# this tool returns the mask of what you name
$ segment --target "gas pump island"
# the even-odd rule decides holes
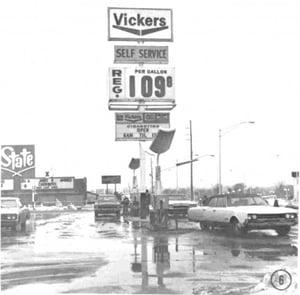
[[[134,185],[140,198],[138,203],[143,204],[142,199],[146,191],[145,152],[143,144],[147,141],[151,141],[151,150],[157,154],[155,193],[153,204],[154,211],[161,217],[163,208],[167,206],[167,201],[159,197],[161,190],[161,182],[159,162],[159,156],[168,150],[176,130],[170,130],[170,111],[175,107],[174,80],[175,68],[166,66],[169,62],[169,53],[168,46],[144,46],[143,42],[173,42],[173,14],[172,9],[138,8],[124,8],[108,7],[108,41],[136,41],[138,46],[126,45],[114,45],[114,64],[127,64],[132,66],[115,66],[109,69],[109,97],[108,108],[112,111],[122,111],[115,113],[115,141],[139,141],[139,154],[140,184],[138,188],[136,179],[134,174]],[[161,219],[153,217],[154,223],[159,223]]]

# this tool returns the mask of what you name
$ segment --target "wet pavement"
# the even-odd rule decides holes
[[[298,227],[293,228],[288,237],[280,237],[273,231],[250,232],[247,236],[240,238],[230,237],[220,230],[205,232],[201,231],[198,224],[180,221],[178,231],[154,232],[140,226],[140,222],[126,222],[109,219],[95,221],[93,212],[71,212],[42,215],[33,215],[24,233],[19,232],[1,231],[1,288],[3,293],[26,293],[34,288],[35,292],[42,292],[48,294],[58,293],[163,294],[252,294],[255,289],[258,293],[264,290],[257,288],[266,275],[283,268],[288,270],[293,276],[297,273],[297,254]],[[272,294],[277,294],[275,289],[270,289]],[[295,288],[295,278],[291,287]]]

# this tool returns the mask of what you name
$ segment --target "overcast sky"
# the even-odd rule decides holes
[[[300,4],[297,0],[217,1],[212,0],[158,1],[103,1],[45,0],[27,1],[1,0],[0,5],[0,46],[1,144],[35,144],[36,156],[36,176],[43,176],[47,169],[55,176],[87,177],[89,189],[102,188],[101,175],[121,175],[123,188],[132,183],[132,171],[127,167],[132,157],[139,157],[139,142],[115,142],[115,113],[108,110],[108,68],[114,66],[114,45],[138,45],[131,41],[116,42],[108,41],[107,7],[169,8],[173,10],[174,42],[147,43],[146,45],[169,45],[169,64],[163,66],[175,68],[175,97],[177,105],[170,113],[172,126],[176,131],[170,150],[160,157],[161,169],[174,166],[176,162],[189,160],[188,126],[191,119],[193,134],[193,151],[197,155],[216,154],[215,158],[204,157],[194,164],[194,186],[209,187],[217,183],[218,171],[218,131],[243,121],[255,120],[255,124],[243,124],[222,137],[222,178],[224,186],[244,181],[247,185],[272,185],[281,181],[292,184],[291,171],[299,171],[300,163],[300,109],[299,105],[300,91]],[[189,165],[179,167],[177,181],[175,168],[161,172],[163,187],[189,187]],[[150,187],[150,158],[147,157],[147,186]],[[149,152],[150,141],[142,145]]]

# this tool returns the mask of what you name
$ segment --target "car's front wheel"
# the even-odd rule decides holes
[[[200,228],[201,230],[206,231],[210,228],[209,227],[207,223],[203,222],[199,222]]]
[[[275,229],[279,236],[284,236],[288,234],[291,228],[290,226],[281,226],[283,227],[279,227]]]
[[[246,231],[244,227],[242,225],[237,219],[233,219],[230,224],[230,229],[231,233],[235,236],[240,236],[246,233]]]

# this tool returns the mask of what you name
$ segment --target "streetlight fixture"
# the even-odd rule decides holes
[[[256,122],[252,121],[242,121],[242,122],[235,124],[231,126],[227,127],[223,129],[219,129],[219,190],[219,194],[222,194],[222,180],[221,175],[222,177],[221,168],[221,137],[230,132],[234,129],[243,124],[253,124]]]
[[[206,157],[213,157],[216,155],[208,154],[204,154],[206,155],[197,156],[197,157],[193,159],[191,157],[191,160],[182,162],[176,163],[176,167],[186,164],[191,164],[191,166],[193,162],[197,161],[201,158]],[[191,199],[193,202],[194,198],[193,181],[193,172],[192,172],[193,170],[191,169]]]

